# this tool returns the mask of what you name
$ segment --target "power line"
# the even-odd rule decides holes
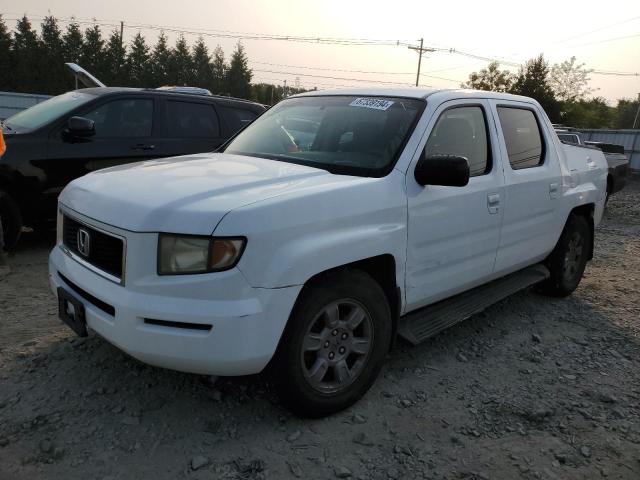
[[[640,37],[640,34],[633,34],[631,35],[623,36],[605,39],[589,42],[576,45],[571,45],[568,47],[572,48],[576,48],[595,44],[606,43],[621,40],[638,37]]]
[[[150,29],[175,33],[199,35],[223,38],[254,40],[272,40],[308,43],[338,45],[400,46],[414,46],[400,40],[355,38],[289,36],[247,32],[239,32],[224,30],[187,29],[182,27],[137,23],[125,23],[124,27],[128,29]],[[521,67],[523,63],[505,59],[485,56],[452,48],[438,47],[428,48],[433,51],[461,56],[472,59],[490,62],[497,62],[506,66]],[[80,25],[95,25],[117,29],[122,28],[122,23],[118,21],[108,21],[95,19],[69,17],[55,19],[62,23],[76,23]],[[314,70],[337,71],[348,73],[357,73],[387,75],[396,75],[413,74],[413,72],[381,72],[358,70],[324,69],[319,68],[281,65],[287,68],[298,68]],[[604,70],[594,69],[592,73],[600,75],[629,76],[638,76],[637,72],[612,72]],[[571,47],[578,47],[593,44],[615,41],[640,36],[640,34],[630,35],[600,40]],[[450,82],[460,82],[460,80],[434,76],[420,73],[420,77],[427,77]],[[625,21],[595,30],[597,31],[617,25],[630,22],[640,17],[635,17]],[[13,18],[4,16],[5,20],[19,21],[23,16],[16,14],[9,14],[17,16]],[[29,19],[43,19],[50,15],[29,15]],[[370,81],[374,83],[387,83],[392,84],[393,82]],[[350,79],[354,81],[368,81],[361,79]],[[591,31],[580,35],[584,35],[595,32]],[[256,63],[269,64],[265,62],[253,62]],[[280,64],[271,64],[276,67]]]
[[[355,88],[359,88],[359,85],[347,84],[340,84],[330,83],[316,82],[309,80],[311,81],[302,83],[302,85],[310,86],[317,87],[315,86],[336,87]],[[252,78],[259,81],[280,82],[284,80],[281,78],[266,77],[260,76],[256,76]]]
[[[413,75],[415,72],[402,72],[380,71],[351,70],[345,69],[340,69],[317,67],[294,65],[271,63],[267,62],[255,61],[251,60],[251,62],[256,64],[274,66],[290,68],[295,68],[311,70],[327,71],[349,73],[377,74],[392,75]]]
[[[250,60],[250,63],[255,64],[291,68],[296,68],[305,70],[328,71],[332,72],[355,73],[369,74],[386,75],[414,75],[416,72],[403,72],[381,71],[353,70],[306,66],[273,63]],[[432,78],[454,82],[459,82],[459,80],[435,76],[428,74],[454,69],[461,68],[461,66],[453,67],[429,71],[419,74],[423,77]]]
[[[640,76],[640,73],[636,72],[623,72],[609,71],[595,70],[591,70],[590,73],[600,75],[621,76]]]
[[[559,44],[565,43],[571,40],[585,36],[604,30],[640,19],[640,15],[632,18],[621,21],[608,25],[592,30],[566,38],[554,43]]]
[[[335,45],[387,46],[396,46],[405,44],[406,40],[376,39],[331,37],[287,35],[244,32],[238,32],[219,30],[198,29],[164,25],[127,22],[125,26],[129,29],[143,29],[163,31],[174,33],[196,35],[219,38],[227,38],[241,40],[266,40]],[[84,25],[88,24],[109,27],[119,27],[119,22],[115,23],[106,22],[98,19],[77,19],[73,17],[64,18],[63,17],[55,19],[62,23],[75,23]],[[32,15],[31,18],[44,19],[46,16],[38,15]],[[6,19],[10,20],[19,20],[23,17]]]
[[[407,86],[412,85],[406,81],[405,83],[368,79],[349,78],[343,77],[337,77],[321,75],[317,75],[304,73],[289,72],[268,70],[253,69],[253,71],[261,73],[266,73],[286,75],[295,76],[301,76],[315,78],[336,80],[351,81],[380,84],[399,85]]]

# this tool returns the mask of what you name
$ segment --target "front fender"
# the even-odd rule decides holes
[[[396,282],[402,289],[404,284],[403,271],[405,263],[407,234],[406,230],[407,206],[403,174],[395,171],[383,178],[367,178],[355,177],[350,181],[275,197],[234,210],[224,217],[213,233],[217,236],[247,236],[247,246],[238,267],[253,287],[278,288],[294,285],[301,285],[316,274],[345,264],[379,255],[390,254],[394,256],[396,265]]]

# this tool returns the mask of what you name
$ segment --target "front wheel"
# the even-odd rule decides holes
[[[328,275],[323,279],[305,287],[296,303],[275,358],[273,374],[278,393],[284,404],[298,415],[309,417],[320,417],[339,411],[353,404],[368,390],[380,371],[390,346],[392,330],[390,309],[384,292],[378,283],[362,271],[347,271]]]
[[[570,294],[576,289],[580,282],[584,272],[593,240],[590,227],[585,217],[571,214],[558,242],[552,253],[545,262],[550,271],[550,278],[541,284],[541,291],[552,296],[562,297]]]

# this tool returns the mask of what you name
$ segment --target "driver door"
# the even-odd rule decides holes
[[[436,111],[407,174],[408,214],[408,239],[406,277],[406,304],[409,311],[448,297],[483,283],[492,275],[500,236],[504,196],[504,176],[495,134],[495,129],[489,106],[485,100],[466,99],[444,103]],[[469,160],[471,176],[468,185],[461,187],[438,186],[434,185],[421,186],[415,180],[413,172],[420,155],[445,154],[463,156]]]

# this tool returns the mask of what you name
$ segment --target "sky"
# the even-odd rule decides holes
[[[541,53],[553,64],[576,56],[579,62],[594,70],[636,73],[635,77],[591,74],[592,95],[604,97],[613,105],[618,98],[636,98],[640,91],[640,0],[576,1],[467,1],[463,0],[432,2],[425,0],[183,0],[179,2],[140,0],[110,0],[106,1],[76,0],[0,0],[0,12],[11,27],[16,17],[26,14],[37,24],[44,15],[51,14],[60,19],[74,17],[84,22],[94,21],[105,25],[102,31],[108,32],[123,20],[125,42],[139,31],[153,44],[159,33],[158,27],[164,27],[172,43],[181,31],[202,32],[207,45],[212,49],[219,44],[229,57],[237,40],[237,33],[322,38],[339,38],[376,40],[375,45],[344,45],[244,38],[243,42],[254,74],[254,80],[305,87],[408,85],[415,84],[418,53],[408,48],[407,43],[417,45],[422,37],[426,46],[441,49],[423,55],[421,85],[437,88],[455,88],[468,79],[469,73],[485,67],[489,61],[470,57],[463,54],[503,60],[503,67],[517,72],[517,65]],[[198,37],[197,33],[188,33],[184,35],[191,44]]]

